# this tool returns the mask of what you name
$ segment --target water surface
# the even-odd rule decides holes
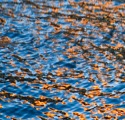
[[[109,119],[114,120],[121,120],[125,118],[125,42],[125,0],[119,0],[108,1],[104,0],[83,0],[85,1],[77,0],[51,0],[47,1],[43,0],[0,0],[0,34],[1,42],[3,37],[8,37],[11,41],[7,43],[0,42],[1,43],[0,48],[0,118],[4,120],[26,119],[45,120],[99,120],[105,120]]]

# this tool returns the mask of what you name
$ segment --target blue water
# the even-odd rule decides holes
[[[5,0],[0,0],[0,41],[3,41],[3,37],[8,37],[11,41],[7,43],[0,42],[0,119],[5,120],[17,119],[54,120],[79,120],[110,119],[114,120],[115,119],[121,120],[125,118],[125,38],[125,19],[125,1],[123,0],[104,1],[94,0],[86,1],[72,0],[65,0],[59,1],[53,0],[49,1],[39,0]]]

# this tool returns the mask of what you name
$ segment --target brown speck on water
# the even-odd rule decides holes
[[[9,37],[5,36],[4,36],[0,38],[0,45],[3,45],[8,44],[12,41],[11,40]]]
[[[0,18],[0,24],[4,25],[6,22],[6,20],[2,18]]]

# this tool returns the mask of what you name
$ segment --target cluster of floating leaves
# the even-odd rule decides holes
[[[9,1],[0,1],[0,28],[1,26],[0,35],[0,115],[2,119],[20,119],[18,118],[26,119],[30,118],[46,120],[50,119],[73,120],[77,119],[82,120],[91,119],[95,120],[102,119],[112,119],[116,120],[125,118],[125,88],[124,90],[125,82],[125,3],[121,0],[114,1],[110,0],[109,1],[103,0],[84,0],[80,1],[66,0],[62,0],[58,1],[54,0],[47,1],[41,0],[13,0]]]

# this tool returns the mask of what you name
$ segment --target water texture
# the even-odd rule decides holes
[[[125,0],[47,0],[1,0],[0,3],[0,119],[5,120],[71,120],[121,120],[125,119]]]

